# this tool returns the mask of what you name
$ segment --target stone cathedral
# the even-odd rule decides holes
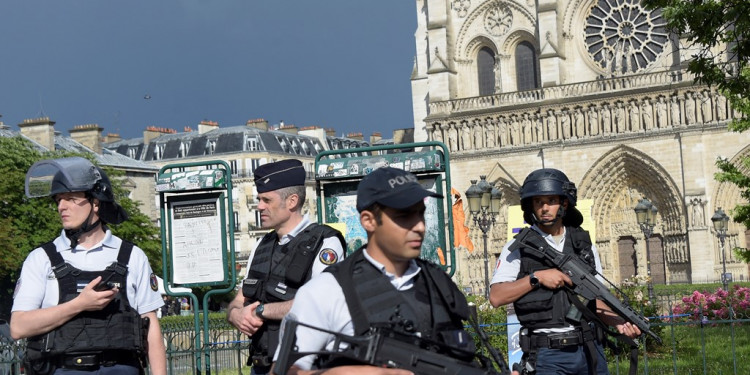
[[[726,124],[738,115],[716,88],[696,84],[685,66],[693,53],[686,41],[668,31],[660,11],[646,10],[638,0],[417,0],[416,58],[411,80],[416,141],[439,140],[451,149],[452,186],[462,193],[481,175],[503,191],[504,207],[520,204],[518,190],[528,172],[541,167],[561,168],[577,186],[579,199],[592,200],[591,214],[605,277],[616,283],[635,275],[646,275],[649,267],[654,284],[719,282],[724,265],[735,281],[748,280],[748,265],[737,259],[730,249],[749,245],[750,231],[731,220],[723,248],[709,220],[719,207],[729,214],[742,197],[734,185],[714,181],[717,157],[735,161],[750,154],[750,133],[729,133]],[[472,222],[465,206],[475,251],[458,250],[456,282],[478,295],[484,291],[484,261],[482,233]],[[507,236],[507,209],[503,209],[488,233],[489,277]],[[634,208],[641,198],[647,198],[659,209],[652,235],[646,239],[637,222]],[[730,63],[730,56],[720,56]]]

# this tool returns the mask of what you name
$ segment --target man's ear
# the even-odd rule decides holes
[[[291,194],[286,200],[285,205],[286,203],[286,208],[289,210],[293,210],[298,205],[299,197],[297,194]]]
[[[362,226],[366,232],[373,232],[377,226],[377,222],[374,214],[371,211],[365,210],[360,213],[360,222]]]

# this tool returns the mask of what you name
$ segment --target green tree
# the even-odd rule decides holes
[[[40,245],[57,237],[62,229],[55,206],[52,199],[37,198],[33,199],[26,198],[24,190],[25,174],[33,163],[42,159],[63,157],[76,155],[68,152],[42,152],[26,139],[19,137],[0,137],[0,173],[3,177],[0,181],[0,244],[0,318],[8,318],[12,304],[12,293],[23,262],[29,252]],[[155,272],[161,272],[161,244],[159,238],[159,229],[139,209],[138,203],[128,198],[117,177],[123,174],[118,171],[108,170],[118,201],[129,215],[129,220],[111,228],[116,235],[133,242],[143,249],[148,257]],[[77,155],[90,158],[90,155]]]
[[[669,30],[687,43],[685,47],[694,54],[687,63],[687,69],[696,76],[696,82],[717,87],[728,100],[734,110],[742,114],[743,118],[737,118],[728,125],[731,131],[742,132],[750,128],[750,71],[748,65],[750,58],[750,0],[641,0],[645,6],[655,9],[662,9]],[[733,183],[739,187],[745,202],[750,202],[750,178],[742,172],[750,170],[750,158],[746,157],[736,163],[723,159],[717,160],[716,164],[720,171],[715,175],[716,181]],[[750,228],[750,204],[740,203],[730,212],[734,221],[743,224],[746,228]],[[750,261],[750,251],[746,249],[736,249],[737,253],[747,261]]]

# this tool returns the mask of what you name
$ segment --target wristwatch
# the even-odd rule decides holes
[[[537,289],[540,287],[540,283],[539,279],[535,276],[534,272],[531,272],[529,275],[529,282],[533,289]]]
[[[261,319],[265,319],[264,315],[263,317],[264,308],[264,304],[262,303],[255,308],[256,317],[257,316],[261,318]]]

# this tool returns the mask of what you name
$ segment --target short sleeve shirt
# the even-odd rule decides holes
[[[354,335],[354,329],[352,319],[343,292],[334,275],[325,271],[300,288],[296,295],[292,308],[285,318],[290,318],[311,326],[347,335]],[[296,333],[296,345],[299,352],[311,352],[323,350],[333,350],[334,341],[332,335],[316,330],[299,326]],[[421,270],[414,260],[410,261],[409,266],[402,277],[397,277],[393,274],[386,272],[385,266],[370,257],[365,250],[364,256],[367,260],[388,277],[392,285],[399,291],[408,290],[414,285],[414,278]],[[307,356],[298,360],[295,365],[304,370],[311,370],[315,356]],[[279,351],[277,347],[275,361],[276,361]]]
[[[491,284],[514,281],[517,280],[518,273],[520,272],[521,262],[520,250],[516,250],[512,252],[508,249],[515,242],[514,238],[503,247],[495,269]],[[562,252],[566,241],[566,236],[563,236],[563,240],[558,244],[555,240],[553,236],[542,231],[535,225],[530,228],[541,235],[551,247],[558,251]],[[598,252],[596,246],[592,244],[592,250],[595,260],[596,271],[601,275],[602,269]],[[602,276],[596,275],[600,282],[603,282]]]
[[[57,305],[59,300],[59,288],[57,280],[51,266],[51,262],[44,250],[40,247],[33,250],[25,260],[15,290],[12,311],[29,311]],[[126,282],[126,290],[129,303],[138,313],[142,314],[156,310],[163,305],[163,300],[156,287],[156,281],[145,253],[138,247],[134,245],[128,264],[128,272]],[[72,250],[70,240],[65,236],[64,232],[52,242],[65,261],[74,267],[84,271],[102,271],[111,264],[116,262],[122,240],[107,230],[104,239],[90,249],[85,249],[80,244]]]

